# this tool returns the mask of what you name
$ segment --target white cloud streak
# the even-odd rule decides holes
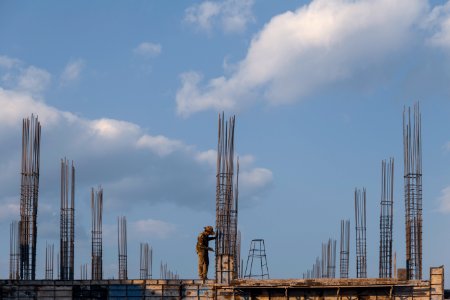
[[[8,69],[12,68],[19,65],[21,62],[20,60],[12,58],[9,57],[4,55],[0,55],[0,67],[2,67]]]
[[[450,213],[450,186],[448,186],[441,191],[441,194],[438,200],[439,202],[439,206],[438,210],[443,213]]]
[[[148,42],[144,42],[139,45],[133,50],[134,54],[142,57],[147,58],[155,57],[161,54],[162,48],[160,44]]]
[[[30,66],[24,70],[21,74],[18,79],[17,85],[17,89],[19,90],[28,92],[32,94],[39,94],[43,92],[47,88],[51,81],[51,77],[50,73],[45,70],[32,66]]]
[[[62,85],[66,85],[79,79],[82,71],[85,66],[85,61],[81,59],[77,59],[68,63],[64,69],[61,75],[60,81]]]
[[[151,219],[145,219],[143,220],[139,220],[132,223],[131,227],[133,235],[138,236],[141,240],[144,238],[148,239],[157,238],[167,238],[174,233],[176,229],[175,225],[164,221]]]
[[[185,22],[195,26],[199,29],[210,33],[216,26],[221,28],[225,33],[239,33],[244,31],[249,23],[254,22],[254,17],[252,12],[253,0],[226,0],[222,1],[203,1],[202,3],[194,5],[186,9],[185,14]]]
[[[289,103],[303,99],[309,94],[327,84],[349,78],[360,70],[361,66],[365,67],[379,63],[388,56],[406,47],[412,35],[413,28],[426,14],[428,3],[424,0],[376,0],[348,1],[313,0],[310,4],[301,7],[293,12],[289,11],[272,18],[252,40],[244,59],[237,64],[237,69],[229,76],[222,76],[203,82],[201,74],[192,71],[181,74],[181,86],[176,97],[178,115],[187,116],[193,113],[209,109],[220,110],[238,110],[260,99],[270,104],[278,104]]]

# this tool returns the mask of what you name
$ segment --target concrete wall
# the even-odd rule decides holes
[[[14,281],[6,280],[0,281],[0,299],[135,299],[158,300],[207,300],[211,299],[224,300],[275,300],[279,299],[290,300],[412,300],[443,300],[444,286],[444,267],[430,269],[430,280],[412,281],[403,281],[395,279],[320,279],[302,280],[298,279],[286,280],[236,280],[231,285],[215,284],[213,280],[139,280],[61,281],[56,280]]]

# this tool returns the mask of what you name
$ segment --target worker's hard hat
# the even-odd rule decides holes
[[[203,228],[205,229],[205,231],[209,233],[214,234],[214,231],[212,226],[207,226]]]

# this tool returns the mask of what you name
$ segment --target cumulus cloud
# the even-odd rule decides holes
[[[0,82],[1,86],[28,93],[37,96],[41,95],[47,88],[51,82],[51,74],[45,70],[31,65],[27,66],[20,60],[6,56],[0,56]]]
[[[43,69],[38,68],[33,66],[30,66],[24,70],[18,78],[17,89],[28,92],[32,94],[39,94],[43,92],[47,88],[51,81],[51,77],[50,73]]]
[[[85,61],[81,59],[77,59],[68,63],[64,69],[61,75],[60,81],[62,85],[66,85],[79,79],[82,71],[85,65]]]
[[[178,114],[185,116],[207,109],[224,110],[236,110],[260,99],[271,104],[288,103],[302,99],[312,92],[327,84],[349,78],[362,68],[379,63],[386,57],[406,47],[416,25],[427,12],[427,2],[423,0],[401,0],[397,1],[385,0],[340,1],[314,0],[309,4],[301,7],[294,12],[289,11],[273,17],[252,40],[244,59],[237,63],[237,68],[231,75],[214,78],[204,82],[200,73],[191,71],[181,75],[181,86],[176,97]]]
[[[224,32],[229,33],[243,32],[249,23],[254,22],[254,17],[252,12],[253,0],[226,0],[222,1],[203,1],[202,3],[196,4],[186,9],[185,14],[185,21],[190,24],[196,26],[201,30],[208,32],[211,32],[214,27],[219,26]]]
[[[0,67],[6,68],[9,69],[18,65],[22,62],[21,61],[17,59],[8,57],[9,56],[1,55],[0,56]]]
[[[88,191],[90,187],[102,184],[110,207],[126,208],[131,198],[134,203],[167,203],[194,208],[208,209],[213,206],[215,178],[215,164],[207,163],[216,152],[211,150],[201,151],[192,145],[161,135],[151,135],[139,126],[133,123],[120,120],[102,118],[93,120],[82,118],[72,113],[59,110],[33,98],[30,94],[0,88],[0,135],[3,144],[0,154],[8,164],[0,163],[7,170],[13,170],[0,175],[0,206],[10,202],[11,197],[17,197],[19,184],[15,170],[19,170],[20,136],[22,118],[34,113],[38,115],[42,125],[41,166],[41,182],[47,185],[41,189],[45,199],[58,198],[57,185],[50,184],[57,182],[59,177],[58,162],[60,158],[65,156],[74,161],[77,171],[77,189]],[[254,175],[254,179],[248,181],[249,189],[264,188],[264,181],[260,169],[255,169],[252,162],[241,170]],[[243,179],[242,186],[247,184]]]
[[[157,56],[161,54],[162,48],[160,44],[148,42],[144,42],[139,45],[133,50],[134,54],[147,58],[149,58]]]
[[[450,48],[450,0],[446,4],[440,5],[435,6],[429,14],[425,19],[422,24],[425,28],[431,31],[430,36],[427,40],[429,44],[433,46],[440,47],[448,49]]]
[[[164,221],[151,219],[146,219],[142,220],[139,220],[131,223],[131,231],[134,235],[139,236],[140,239],[144,238],[148,239],[155,238],[166,238],[173,234],[176,229],[175,225]]]
[[[450,213],[450,186],[445,188],[441,191],[441,194],[438,200],[439,202],[439,211],[443,213]]]
[[[264,187],[271,183],[273,179],[273,175],[271,171],[267,169],[263,168],[256,168],[249,171],[245,171],[240,174],[240,184],[249,188],[250,189],[259,189]]]

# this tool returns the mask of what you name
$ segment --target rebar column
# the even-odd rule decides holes
[[[46,242],[46,251],[45,270],[45,279],[48,280],[53,280],[54,262],[54,244],[47,244]]]
[[[119,265],[118,274],[118,278],[121,279],[128,279],[127,274],[127,236],[126,221],[126,217],[124,216],[120,216],[122,217],[118,217],[118,267]]]
[[[238,276],[237,271],[238,264],[237,260],[237,227],[238,205],[238,197],[234,195],[234,143],[235,116],[231,117],[226,123],[223,115],[219,115],[218,130],[217,164],[216,203],[216,227],[217,237],[215,246],[216,250],[215,263],[216,269],[215,278],[217,283],[229,283]]]
[[[10,225],[10,250],[9,273],[9,279],[14,280],[18,280],[19,278],[19,267],[20,255],[19,250],[20,245],[19,240],[20,240],[19,231],[19,222],[17,221],[12,221]]]
[[[355,209],[356,249],[356,278],[367,278],[367,260],[366,237],[366,191],[364,187],[362,191],[358,189],[355,189]]]
[[[103,263],[102,258],[102,222],[103,200],[103,190],[100,186],[96,192],[92,187],[91,192],[91,202],[92,224],[91,232],[92,236],[91,247],[91,276],[92,280],[102,280],[102,267]]]
[[[65,158],[61,160],[61,199],[60,222],[60,271],[59,269],[60,274],[59,278],[62,280],[74,280],[74,215],[75,207],[74,209],[75,187],[75,168],[72,160],[69,176],[69,161]],[[70,190],[69,187],[69,181],[70,183]],[[69,196],[69,191],[70,193],[70,199]]]
[[[22,155],[21,178],[20,213],[21,218],[19,226],[20,236],[20,279],[27,280],[35,280],[36,266],[37,219],[39,180],[40,152],[41,127],[37,117],[31,114],[31,118],[23,119],[22,142]]]
[[[148,243],[141,243],[140,246],[140,279],[151,279],[152,277],[152,250],[151,246],[150,248]]]
[[[341,220],[341,229],[340,234],[341,232],[340,247],[340,278],[348,278],[349,274],[349,266],[350,244],[350,220]]]
[[[407,278],[418,280],[422,279],[422,158],[421,135],[421,116],[418,102],[414,106],[413,117],[412,115],[413,123],[411,121],[411,108],[404,109],[403,116],[403,132],[404,154],[404,183],[405,205],[406,246],[406,262]]]
[[[381,191],[380,216],[380,238],[379,261],[379,278],[392,278],[392,255],[393,233],[393,191],[394,169],[394,159],[391,157],[387,165],[385,160],[382,161]]]

